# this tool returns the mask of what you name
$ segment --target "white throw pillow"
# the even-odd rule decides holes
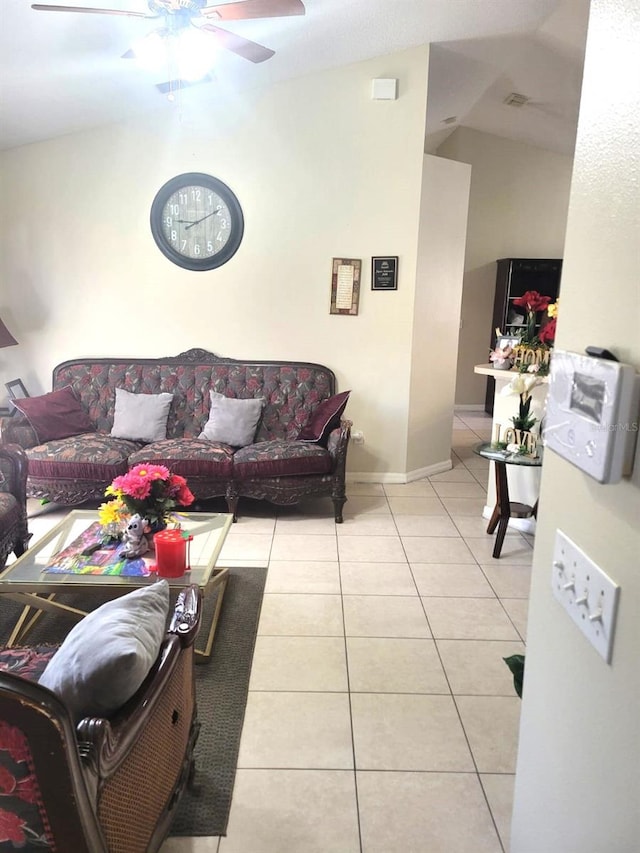
[[[74,626],[57,652],[49,662],[38,682],[62,698],[76,722],[88,716],[107,716],[115,712],[138,690],[158,656],[161,644],[166,632],[166,624],[169,608],[169,585],[165,579],[146,587],[141,588],[105,604],[90,613]]]
[[[236,447],[243,447],[253,443],[255,435],[266,400],[262,397],[258,398],[244,399],[228,398],[214,391],[210,391],[211,404],[209,418],[207,423],[198,438],[227,444]]]
[[[150,442],[166,438],[166,426],[173,395],[169,393],[152,394],[132,393],[120,388],[116,388],[116,395],[113,427],[111,431],[112,436],[125,439],[145,441]]]

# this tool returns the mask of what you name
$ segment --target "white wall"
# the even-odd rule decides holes
[[[418,265],[414,312],[407,461],[408,476],[416,479],[451,467],[450,457],[460,312],[462,293],[464,255],[471,170],[469,166],[426,154],[423,173],[420,225],[418,245]]]
[[[260,92],[238,94],[196,111],[187,100],[170,123],[142,119],[8,151],[1,154],[0,314],[21,344],[2,351],[0,365],[4,380],[21,375],[32,395],[49,389],[52,366],[64,359],[87,356],[129,355],[164,356],[198,345],[233,358],[281,358],[324,362],[336,371],[340,389],[353,388],[347,414],[365,435],[365,445],[350,448],[349,471],[401,475],[405,472],[409,382],[429,49],[424,47],[291,81]],[[228,183],[241,201],[245,216],[245,235],[238,253],[221,269],[203,273],[180,270],[159,252],[149,231],[149,209],[156,191],[171,177],[185,171],[205,171]],[[331,259],[335,256],[363,259],[363,280],[358,317],[329,315]],[[370,290],[370,258],[374,255],[399,255],[399,291],[381,294]],[[399,98],[395,101],[371,101],[371,79],[379,76],[399,78]]]
[[[544,462],[531,594],[526,664],[512,834],[511,853],[631,853],[640,847],[640,459],[637,455],[635,476],[617,485],[600,485],[550,452]],[[609,348],[622,359],[640,369],[640,260],[638,238],[640,234],[640,154],[640,107],[637,84],[640,77],[640,7],[636,0],[592,0],[583,88],[568,220],[557,346],[581,353],[589,343]],[[568,534],[621,588],[612,664],[608,666],[595,652],[551,595],[550,581],[553,541],[556,527]]]
[[[472,373],[474,365],[488,362],[496,273],[496,260],[503,257],[562,258],[572,163],[570,157],[460,126],[436,151],[439,156],[471,164],[472,168],[469,214],[457,373],[456,403],[462,405],[483,404],[487,380]]]

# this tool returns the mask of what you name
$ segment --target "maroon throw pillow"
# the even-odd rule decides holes
[[[329,435],[340,423],[341,416],[347,404],[351,391],[346,391],[322,401],[318,407],[313,411],[307,423],[301,430],[296,440],[314,442],[326,445]]]
[[[71,386],[66,386],[61,389],[36,397],[24,398],[13,400],[14,405],[26,416],[35,432],[40,443],[48,441],[72,436],[88,432],[94,432],[95,428],[73,392]]]

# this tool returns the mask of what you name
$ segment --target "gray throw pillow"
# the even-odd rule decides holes
[[[149,442],[166,438],[166,426],[173,395],[169,393],[152,394],[132,393],[120,388],[116,388],[116,395],[113,427],[111,431],[112,436],[125,439],[145,441]]]
[[[169,585],[165,579],[146,587],[141,588],[105,604],[90,613],[74,626],[40,677],[39,683],[52,690],[65,704],[76,722],[88,716],[107,716],[115,712],[138,690],[158,656],[165,633],[169,606]]]
[[[262,397],[258,398],[244,399],[228,398],[214,391],[210,391],[211,404],[209,418],[207,423],[198,438],[227,444],[236,447],[243,447],[253,443],[255,435],[266,400]]]

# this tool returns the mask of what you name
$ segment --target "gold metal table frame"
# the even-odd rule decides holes
[[[71,510],[69,514],[0,574],[0,595],[25,606],[13,629],[6,645],[10,647],[21,644],[44,612],[66,612],[79,622],[88,612],[58,601],[57,596],[63,593],[90,592],[112,593],[114,598],[141,587],[147,586],[158,580],[157,574],[131,577],[103,575],[49,573],[45,571],[55,554],[67,546],[88,526],[97,519],[97,512],[89,510]],[[203,645],[196,648],[196,662],[205,662],[209,660],[230,571],[216,565],[221,550],[233,520],[232,513],[180,513],[181,526],[193,535],[190,551],[190,570],[179,578],[166,578],[171,590],[180,590],[189,584],[198,584],[204,600],[217,591],[217,598],[209,629]],[[145,556],[145,562],[153,563],[153,553]]]

